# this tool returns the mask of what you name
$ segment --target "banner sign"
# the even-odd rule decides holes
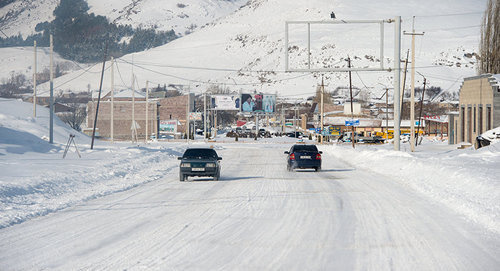
[[[249,112],[270,113],[274,113],[275,111],[276,99],[276,95],[272,95],[264,94],[258,93],[260,94],[242,94],[241,97],[242,104],[241,109],[242,112]]]
[[[211,105],[212,109],[217,110],[240,110],[240,108],[241,100],[239,94],[235,95],[212,95],[211,98]]]
[[[359,126],[360,122],[359,123],[359,119],[355,119],[351,120],[346,120],[345,122],[345,126]]]
[[[189,112],[189,120],[192,121],[202,121],[202,112]]]
[[[178,121],[176,120],[168,120],[166,121],[160,121],[160,132],[169,133],[176,133],[177,131],[177,127]]]

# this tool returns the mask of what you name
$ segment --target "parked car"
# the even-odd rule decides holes
[[[220,161],[223,157],[219,157],[214,149],[208,148],[188,148],[184,153],[182,157],[178,157],[179,160],[181,160],[179,172],[179,177],[180,181],[187,181],[188,177],[199,176],[207,176],[212,177],[215,181],[219,180],[220,176]]]
[[[316,145],[296,144],[291,147],[289,151],[286,151],[283,153],[288,154],[287,161],[287,170],[292,171],[297,168],[303,169],[306,168],[311,168],[316,170],[314,171],[321,171],[321,164],[322,158],[321,156],[322,152],[317,149]]]
[[[286,134],[288,137],[292,137],[297,138],[303,137],[303,133],[301,132],[290,132]]]
[[[491,130],[489,130],[480,135],[476,138],[476,148],[479,148],[487,146],[495,143],[500,142],[500,127],[498,127]]]

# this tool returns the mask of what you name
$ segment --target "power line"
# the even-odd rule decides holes
[[[134,64],[137,63],[141,64],[145,66],[161,67],[172,68],[183,69],[204,70],[212,71],[233,72],[244,72],[253,73],[251,72],[258,73],[266,72],[269,73],[289,73],[289,72],[282,70],[246,70],[230,68],[219,68],[199,67],[191,66],[175,65],[159,64],[150,62],[146,62],[134,61]],[[128,64],[132,64],[132,63],[126,60],[122,59],[118,59],[118,61],[122,61]]]
[[[474,28],[483,26],[481,25],[475,25],[473,26],[466,26],[458,27],[448,28],[444,28],[428,29],[424,31],[433,31],[450,30],[454,30],[461,29]]]
[[[209,84],[218,85],[224,85],[245,86],[252,86],[265,84],[267,82],[249,83],[221,83],[206,81],[200,80],[196,80],[183,77],[165,73],[144,67],[140,65],[134,64],[130,62],[123,60],[123,61],[141,69],[149,71],[158,74],[178,79],[190,82],[197,83]],[[303,77],[308,76],[312,73],[308,73],[301,75],[287,78],[274,81],[273,83],[281,82]]]
[[[414,17],[418,17],[423,18],[428,17],[441,17],[456,16],[473,15],[478,14],[482,14],[485,12],[483,11],[479,12],[479,11],[477,12],[473,12],[461,13],[443,14],[425,15],[418,15]]]
[[[95,63],[95,64],[89,67],[81,73],[75,77],[69,80],[65,81],[65,82],[54,87],[54,88],[58,88],[61,87],[66,84],[74,80],[75,80],[83,75],[89,71],[87,70],[89,70],[98,64],[100,63]],[[108,68],[106,70],[110,68],[108,66]]]

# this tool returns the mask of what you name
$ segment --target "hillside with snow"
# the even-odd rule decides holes
[[[32,78],[34,70],[34,52],[33,47],[9,47],[5,48],[0,48],[0,55],[2,56],[0,59],[0,80],[9,78],[11,75],[23,74],[27,78],[30,86],[32,83]],[[62,73],[88,68],[89,65],[85,64],[77,63],[73,61],[67,60],[61,57],[56,53],[54,53],[54,66],[59,68]],[[43,73],[50,69],[50,49],[46,47],[37,47],[37,73]]]
[[[412,20],[415,15],[415,30],[426,34],[416,37],[416,71],[427,77],[429,85],[441,87],[444,91],[457,91],[464,77],[475,76],[481,19],[486,0],[434,1],[410,1],[394,4],[390,1],[375,2],[366,0],[353,2],[341,0],[334,1],[322,0],[306,1],[265,0],[239,1],[209,1],[193,0],[176,3],[153,0],[133,1],[134,5],[125,0],[101,1],[88,0],[92,12],[106,14],[108,18],[122,24],[132,23],[138,26],[177,27],[177,32],[193,31],[192,33],[163,46],[124,56],[117,60],[115,82],[117,89],[130,87],[132,72],[136,76],[139,87],[145,87],[146,80],[158,84],[177,84],[190,85],[192,91],[200,93],[213,84],[229,87],[232,91],[262,91],[287,96],[306,97],[312,95],[324,76],[327,91],[340,90],[340,95],[344,94],[349,82],[347,73],[293,73],[285,72],[284,25],[287,20],[331,20],[330,13],[335,12],[336,20],[387,19],[402,16],[402,30],[408,32],[412,30]],[[311,26],[311,59],[313,68],[347,67],[347,57],[351,57],[353,67],[379,67],[382,60],[386,69],[393,67],[394,23],[384,25],[384,58],[380,60],[378,25],[349,25]],[[101,65],[95,65],[90,69],[82,69],[56,79],[55,90],[78,92],[87,90],[89,84],[93,90],[98,89]],[[393,72],[353,72],[353,86],[359,89],[364,97],[380,97],[385,86],[392,86]],[[305,68],[307,59],[306,26],[290,26],[290,68]],[[410,45],[410,36],[402,34],[401,58],[405,58]],[[110,69],[106,69],[103,85],[104,90],[110,89]],[[48,13],[48,4],[42,9],[30,9],[38,15]],[[40,85],[41,95],[48,94],[48,84]],[[27,67],[33,64],[27,58],[17,62]],[[416,86],[422,86],[422,76],[417,76]],[[0,10],[3,12],[18,1]],[[429,5],[433,6],[433,10],[427,10]],[[190,25],[198,26],[189,30]],[[209,21],[208,25],[200,26]]]
[[[107,1],[93,0],[86,0],[90,8],[89,12],[97,15],[106,16],[109,20],[118,24],[126,24],[134,26],[132,27],[153,28],[165,31],[173,30],[179,35],[184,35],[234,11],[247,2],[247,0],[184,0],[174,1],[152,0],[111,0]],[[60,0],[18,0],[0,9],[0,28],[5,35],[10,36],[20,34],[25,37],[35,33],[35,26],[39,23],[53,20],[54,17],[52,13],[55,8],[59,4]]]
[[[235,90],[277,93],[283,96],[311,96],[324,75],[328,92],[348,85],[348,73],[289,73],[284,71],[285,57],[284,48],[285,20],[330,20],[330,13],[334,11],[338,20],[375,19],[390,19],[398,15],[402,16],[402,31],[411,32],[412,16],[415,16],[415,29],[419,32],[425,31],[425,35],[416,37],[416,70],[427,77],[430,85],[442,87],[446,91],[458,91],[462,78],[476,75],[476,53],[479,40],[479,26],[485,1],[466,0],[456,1],[409,1],[395,5],[387,1],[380,3],[366,0],[358,2],[317,0],[312,1],[254,0],[235,12],[191,34],[159,47],[125,56],[116,61],[121,75],[115,75],[118,88],[128,87],[132,71],[137,78],[140,86],[144,87],[146,81],[162,84],[182,84],[191,86],[192,91],[201,92],[212,84],[220,84]],[[353,67],[376,67],[380,66],[379,47],[379,29],[377,25],[312,26],[311,56],[313,67],[347,67],[347,57],[351,57]],[[380,96],[383,86],[392,86],[393,72],[355,72],[353,76],[353,84],[369,95]],[[101,67],[97,66],[87,72],[77,72],[58,78],[55,83],[56,89],[76,91],[85,90],[89,83],[92,89],[97,89],[99,82],[98,72]],[[306,27],[302,26],[290,27],[290,67],[300,68],[305,65],[307,45]],[[384,67],[393,67],[394,24],[385,24]],[[410,46],[410,37],[402,35],[402,59]],[[103,86],[109,88],[110,72],[109,68],[105,75]],[[422,77],[417,77],[417,86],[422,83]],[[433,5],[432,13],[427,8],[429,4]]]

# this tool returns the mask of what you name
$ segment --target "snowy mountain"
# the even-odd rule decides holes
[[[90,8],[89,12],[99,15],[105,16],[111,21],[121,24],[129,24],[135,27],[143,27],[145,28],[154,27],[160,30],[168,31],[173,29],[178,35],[184,35],[218,18],[226,15],[234,11],[247,2],[247,0],[182,0],[174,1],[152,0],[110,0],[106,1],[96,0],[86,0]],[[8,36],[20,34],[26,36],[35,33],[35,28],[36,24],[46,21],[50,21],[54,18],[52,12],[61,0],[18,0],[0,9],[0,29]]]
[[[201,92],[213,84],[221,84],[233,90],[275,92],[283,96],[311,97],[324,75],[327,92],[348,86],[348,73],[285,73],[284,32],[286,20],[331,20],[330,13],[335,12],[336,20],[389,19],[402,15],[402,29],[407,32],[411,31],[412,20],[415,15],[415,28],[417,32],[425,31],[425,36],[416,36],[416,70],[427,77],[430,85],[442,87],[445,91],[457,91],[463,78],[475,75],[476,53],[479,40],[479,27],[486,0],[434,1],[419,1],[415,0],[402,2],[388,1],[377,2],[366,0],[356,1],[336,0],[289,1],[283,0],[252,0],[238,10],[188,35],[163,46],[125,56],[116,61],[120,74],[115,74],[115,84],[122,88],[128,87],[132,72],[137,77],[140,87],[144,87],[146,81],[161,84],[181,84],[190,85],[192,91]],[[347,67],[346,57],[351,57],[353,67],[379,67],[380,61],[378,25],[312,26],[311,55],[313,67]],[[365,96],[380,96],[383,86],[392,86],[393,72],[353,72],[353,84],[364,91]],[[86,90],[89,83],[93,89],[98,89],[100,64],[87,71],[80,71],[58,78],[55,83],[56,89],[76,91]],[[297,68],[304,67],[307,54],[306,26],[292,26],[290,30],[290,66]],[[384,64],[387,69],[393,66],[394,24],[385,24]],[[410,46],[410,36],[402,35],[402,59]],[[110,68],[105,73],[103,88],[110,89]],[[140,19],[131,15],[118,18],[123,21]],[[416,85],[421,87],[422,77],[418,76]],[[41,85],[42,90],[48,91],[48,85]]]

